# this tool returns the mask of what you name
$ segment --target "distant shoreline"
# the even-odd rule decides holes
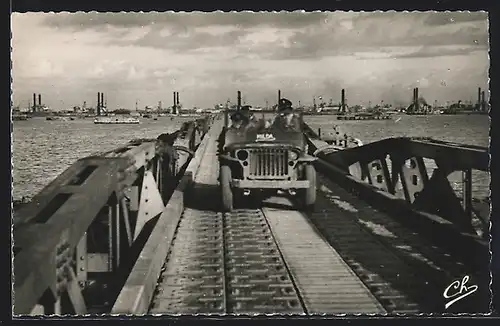
[[[68,113],[46,112],[38,112],[34,113],[16,113],[12,115],[12,120],[16,121],[21,120],[25,120],[37,117],[51,117],[58,118],[62,117],[83,119],[96,118],[98,115],[75,113],[74,114]],[[402,112],[397,112],[391,111],[387,112],[381,111],[380,115],[399,115],[424,116],[457,115],[487,115],[490,113],[486,111],[468,111],[446,112],[441,113],[417,114]],[[345,116],[368,115],[376,114],[369,112],[355,112],[344,114],[340,114],[337,112],[326,111],[318,112],[296,110],[306,116]],[[252,110],[252,112],[266,114],[273,113],[277,113],[276,111],[270,110]],[[161,113],[162,116],[172,116],[172,114]],[[161,114],[152,112],[147,114],[156,115]],[[115,114],[120,116],[123,114]]]

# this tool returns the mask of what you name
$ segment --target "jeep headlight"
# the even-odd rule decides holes
[[[241,150],[237,151],[236,155],[239,160],[244,161],[248,158],[249,154],[247,150]]]
[[[297,159],[298,157],[298,156],[297,152],[291,150],[289,151],[288,152],[288,157],[290,161],[293,161]]]

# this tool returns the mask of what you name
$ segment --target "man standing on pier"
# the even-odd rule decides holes
[[[176,131],[176,132],[170,134],[166,133],[161,134],[157,139],[157,144],[159,152],[162,158],[162,164],[163,170],[161,174],[163,178],[162,182],[165,188],[164,189],[167,192],[172,189],[165,189],[166,188],[174,184],[173,180],[177,177],[177,163],[179,156],[178,152],[173,147],[176,140],[180,132]]]

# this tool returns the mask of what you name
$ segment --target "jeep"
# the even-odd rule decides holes
[[[267,125],[263,119],[258,123],[251,123],[239,128],[224,127],[219,139],[219,149],[218,153],[220,168],[219,177],[222,199],[223,211],[232,211],[234,206],[235,198],[249,197],[252,193],[261,197],[269,197],[278,193],[278,191],[285,192],[301,201],[305,209],[313,209],[316,199],[316,173],[313,162],[317,159],[307,153],[307,143],[303,131],[302,117],[296,128],[280,128],[278,124]]]

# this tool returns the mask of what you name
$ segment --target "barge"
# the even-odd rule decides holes
[[[138,119],[134,117],[118,117],[114,116],[116,117],[96,117],[94,120],[94,124],[138,124],[140,123],[139,119]]]
[[[357,114],[353,115],[339,115],[337,116],[337,120],[391,120],[392,116],[391,115],[381,114]]]

